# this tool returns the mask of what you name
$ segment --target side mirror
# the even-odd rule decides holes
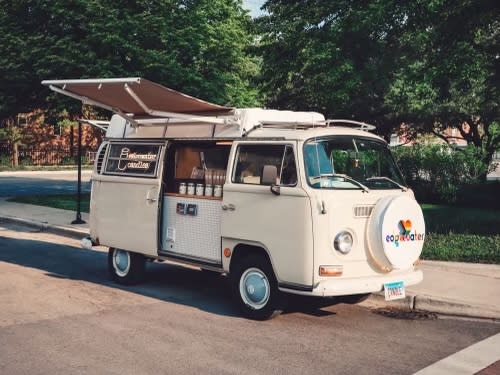
[[[280,190],[278,174],[276,166],[272,165],[265,165],[262,170],[261,183],[263,185],[271,185],[270,189],[272,193],[276,195],[280,195]]]

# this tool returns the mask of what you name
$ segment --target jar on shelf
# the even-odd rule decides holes
[[[204,185],[202,184],[196,184],[196,195],[199,196],[203,196],[204,192]]]
[[[211,197],[213,194],[213,186],[211,185],[206,185],[205,188],[205,196]]]
[[[214,188],[214,197],[222,197],[222,186],[220,185],[215,185]]]
[[[181,194],[185,195],[187,191],[186,183],[180,183],[179,188],[179,194]]]

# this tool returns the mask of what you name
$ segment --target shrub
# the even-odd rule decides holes
[[[451,204],[456,202],[458,193],[463,186],[470,184],[479,183],[480,176],[484,174],[488,166],[478,158],[476,147],[470,146],[460,149],[448,145],[432,144],[417,144],[410,147],[398,147],[393,150],[397,162],[409,186],[413,189],[418,200],[422,202]]]
[[[9,167],[11,166],[11,157],[7,155],[0,155],[0,166]]]
[[[500,264],[500,235],[491,236],[456,234],[449,235],[429,233],[426,237],[422,254],[422,259],[430,260],[455,261],[477,263],[487,263]]]

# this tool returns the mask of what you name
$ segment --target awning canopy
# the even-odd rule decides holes
[[[140,117],[162,117],[191,118],[195,116],[213,116],[227,114],[234,109],[226,107],[204,101],[179,92],[139,77],[131,78],[86,79],[70,80],[43,80],[42,84],[48,86],[54,91],[80,100],[84,103],[107,109],[119,114],[131,115],[135,118]]]

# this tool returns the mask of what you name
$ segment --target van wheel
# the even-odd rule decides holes
[[[128,285],[133,285],[139,283],[144,279],[145,271],[145,258],[143,255],[115,248],[109,248],[108,255],[108,271],[112,279],[119,284]]]
[[[231,284],[233,296],[243,314],[250,319],[261,320],[266,320],[275,317],[281,313],[282,298],[277,286],[277,282],[272,269],[268,261],[264,257],[252,255],[244,258],[236,265],[234,270],[231,274]]]

